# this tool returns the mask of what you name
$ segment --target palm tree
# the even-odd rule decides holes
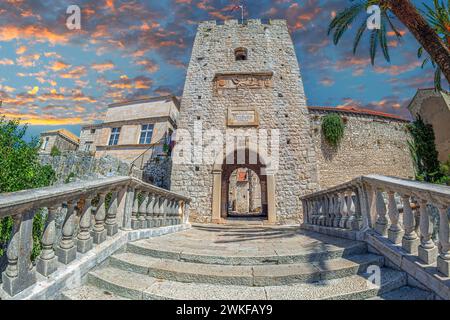
[[[401,36],[392,21],[394,16],[403,23],[420,44],[428,53],[450,83],[450,50],[432,27],[418,11],[410,0],[363,0],[355,1],[351,0],[354,4],[337,14],[330,24],[328,32],[329,34],[334,31],[333,38],[334,44],[338,44],[342,36],[349,28],[349,26],[364,14],[365,16],[368,7],[372,5],[379,5],[381,9],[381,29],[370,30],[370,53],[372,65],[375,63],[375,58],[378,47],[380,46],[385,59],[389,62],[390,60],[388,44],[386,35],[389,27],[399,37]],[[358,29],[354,41],[353,50],[354,54],[364,33],[367,27],[365,18]]]
[[[424,5],[426,9],[424,13],[429,23],[440,37],[447,47],[450,47],[450,0],[447,6],[442,1],[440,4],[438,0],[434,0],[434,10],[429,6],[425,4]],[[436,64],[434,60],[429,56],[424,59],[422,65],[422,69],[430,60],[434,69],[435,67],[435,74],[434,78],[435,86],[436,90],[442,90],[441,76],[442,72],[440,68]],[[418,57],[421,58],[424,52],[423,47],[420,47],[418,51]]]

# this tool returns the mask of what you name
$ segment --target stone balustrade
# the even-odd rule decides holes
[[[105,241],[109,237],[114,237],[120,230],[124,232],[133,230],[175,225],[188,222],[189,206],[190,199],[172,192],[151,185],[131,177],[114,177],[91,181],[76,182],[63,185],[4,194],[0,194],[0,218],[12,217],[13,223],[12,237],[7,247],[7,266],[2,275],[2,289],[11,296],[15,295],[36,283],[39,274],[46,277],[54,273],[57,269],[69,264]],[[33,219],[44,207],[47,212],[41,243],[41,252],[33,264],[31,260],[33,245]],[[63,216],[60,234],[57,234],[56,216]]]
[[[304,224],[322,226],[358,231],[372,230],[392,243],[402,248],[407,254],[416,256],[425,265],[435,265],[438,271],[446,277],[450,276],[449,214],[450,198],[450,187],[376,175],[370,175],[357,178],[347,183],[302,197],[304,212]],[[437,237],[433,240],[433,223],[431,219],[433,210],[439,213],[437,228]]]

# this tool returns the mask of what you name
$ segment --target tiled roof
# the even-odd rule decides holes
[[[391,114],[373,110],[354,107],[328,107],[316,106],[312,106],[307,108],[312,111],[323,111],[344,112],[358,114],[376,116],[392,119],[404,121],[409,121],[409,120],[398,115]]]
[[[51,134],[55,133],[64,136],[70,140],[79,144],[80,140],[78,136],[77,136],[71,132],[65,129],[58,129],[56,130],[52,130],[44,132],[42,133],[45,134]]]

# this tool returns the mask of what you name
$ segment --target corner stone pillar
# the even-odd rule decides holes
[[[213,192],[212,213],[212,223],[221,223],[221,189],[222,171],[220,170],[213,170]]]

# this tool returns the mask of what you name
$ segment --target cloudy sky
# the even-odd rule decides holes
[[[0,0],[0,98],[3,102],[0,112],[10,118],[19,118],[32,125],[31,133],[36,134],[42,130],[64,126],[78,135],[80,125],[101,119],[109,103],[130,99],[171,93],[181,95],[197,23],[204,20],[221,20],[240,17],[240,11],[230,11],[234,1],[226,0],[69,0]],[[433,71],[431,66],[421,70],[421,62],[416,55],[418,44],[398,20],[393,21],[404,34],[402,41],[397,41],[393,34],[389,34],[392,60],[390,65],[378,54],[375,68],[371,66],[368,56],[368,37],[364,38],[357,56],[352,55],[353,32],[347,34],[338,46],[334,46],[326,33],[329,22],[334,14],[350,4],[350,0],[247,0],[247,18],[287,18],[297,52],[309,106],[356,106],[408,116],[407,105],[417,88],[432,87]],[[68,30],[66,26],[66,8],[75,3],[82,9],[82,30]],[[432,0],[414,1],[421,8],[423,2],[431,4]]]

